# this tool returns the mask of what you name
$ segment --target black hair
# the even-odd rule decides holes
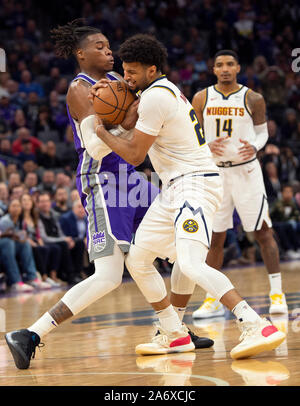
[[[148,65],[150,66],[154,65],[157,67],[157,71],[162,72],[165,65],[167,61],[167,51],[163,44],[154,37],[150,35],[144,34],[137,34],[127,39],[120,47],[118,54],[122,61],[126,63],[138,62],[144,65]]]
[[[292,185],[293,184],[287,183],[286,183],[282,185],[281,188],[281,193],[284,189],[289,188],[291,188],[293,191],[294,193],[294,189]]]
[[[55,44],[55,52],[57,56],[61,57],[66,59],[73,55],[78,48],[82,42],[87,36],[99,33],[103,33],[99,29],[89,26],[81,25],[84,24],[84,19],[77,19],[70,22],[65,25],[56,27],[50,31],[51,37]]]
[[[231,50],[223,49],[225,50],[221,50],[216,53],[214,57],[214,61],[215,61],[217,57],[224,55],[228,55],[233,57],[237,62],[238,63],[239,63],[239,59],[237,53],[235,51]]]

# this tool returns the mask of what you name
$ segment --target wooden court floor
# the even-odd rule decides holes
[[[233,361],[228,352],[238,343],[239,333],[231,313],[227,310],[225,317],[196,321],[191,318],[192,311],[196,309],[204,298],[204,292],[197,287],[189,304],[184,321],[200,336],[208,336],[216,342],[213,347],[189,353],[159,356],[137,357],[134,350],[137,344],[149,339],[155,330],[152,324],[155,319],[153,312],[133,282],[127,280],[118,289],[95,303],[75,317],[61,325],[44,338],[45,347],[36,350],[36,356],[28,370],[17,370],[4,340],[4,332],[28,327],[63,296],[65,290],[57,289],[32,294],[30,293],[0,298],[1,317],[0,332],[0,386],[179,386],[300,386],[300,262],[295,261],[282,264],[283,287],[286,294],[289,311],[287,316],[272,317],[273,323],[287,332],[287,340],[275,350],[247,360]],[[268,280],[265,268],[261,266],[226,270],[226,273],[244,298],[262,315],[268,316]],[[169,289],[169,278],[165,278],[166,284]]]

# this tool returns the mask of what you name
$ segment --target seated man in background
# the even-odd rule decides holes
[[[300,227],[300,213],[295,202],[293,188],[289,184],[282,186],[281,191],[281,195],[282,197],[276,200],[270,211],[271,218],[274,224],[274,228],[277,233],[281,247],[283,248],[288,259],[300,259],[300,247],[298,235]]]
[[[75,243],[74,247],[71,250],[71,255],[72,257],[74,270],[76,275],[82,275],[84,254],[86,246],[86,239],[87,223],[86,214],[83,206],[82,205],[81,200],[75,200],[72,206],[72,210],[68,211],[60,216],[59,220],[63,233],[68,237],[72,238]]]
[[[77,275],[75,275],[70,250],[75,247],[75,243],[73,239],[65,235],[62,230],[56,214],[51,208],[51,200],[49,192],[41,192],[37,200],[40,217],[39,224],[40,235],[45,244],[46,245],[50,244],[55,246],[58,251],[59,264],[54,268],[58,270],[58,275],[50,275],[51,279],[60,282],[60,279],[66,281],[70,284],[74,284],[80,281],[82,279]]]

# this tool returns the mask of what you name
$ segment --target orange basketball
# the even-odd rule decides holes
[[[94,98],[93,102],[94,110],[104,123],[113,125],[117,125],[121,123],[124,119],[126,112],[128,108],[135,99],[134,94],[130,90],[126,82],[120,81],[111,81],[106,88],[102,88],[98,89],[97,94]]]

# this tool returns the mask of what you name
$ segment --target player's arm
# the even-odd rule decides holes
[[[156,139],[166,119],[171,117],[177,109],[177,99],[173,96],[171,92],[165,90],[152,88],[142,98],[139,105],[138,112],[139,117],[133,132],[132,139],[115,139],[105,130],[100,119],[98,117],[95,125],[97,134],[111,149],[125,160],[135,166],[141,164],[144,160],[148,151]],[[134,105],[135,101],[130,107]]]
[[[195,94],[192,100],[192,105],[196,113],[198,120],[199,121],[202,128],[203,128],[204,119],[203,118],[203,113],[206,101],[207,95],[207,89],[205,89],[200,91]],[[225,148],[223,141],[229,137],[227,136],[225,137],[220,137],[211,142],[207,143],[212,153],[217,156],[222,156],[224,152]]]
[[[199,122],[202,128],[203,128],[203,111],[206,99],[207,89],[205,89],[200,91],[195,94],[192,100],[192,105],[195,111]]]
[[[121,157],[127,162],[135,166],[139,165],[145,160],[147,153],[151,146],[155,142],[156,137],[138,130],[136,129],[133,130],[133,134],[131,139],[126,139],[118,138],[114,136],[107,131],[103,125],[102,121],[97,117],[95,125],[95,130],[97,135],[101,140],[105,142],[109,148]]]
[[[263,148],[266,143],[268,139],[268,134],[266,114],[266,106],[265,101],[262,95],[258,93],[254,92],[250,92],[249,97],[249,106],[252,111],[252,116],[255,134],[256,134],[256,139],[253,144],[257,151]]]
[[[111,153],[111,149],[103,142],[98,138],[94,131],[94,122],[95,112],[92,104],[88,98],[89,94],[90,85],[83,81],[75,81],[70,86],[67,95],[67,103],[69,107],[70,115],[79,123],[84,145],[89,155],[96,160],[101,160],[105,156]]]
[[[250,158],[258,151],[263,148],[266,143],[268,139],[268,132],[266,118],[266,105],[263,96],[257,92],[249,91],[248,95],[246,100],[247,106],[252,115],[253,124],[256,137],[254,141],[250,145],[250,143],[244,140],[239,140],[243,145],[239,150],[241,156],[246,160]]]
[[[89,155],[96,160],[101,160],[112,151],[96,134],[94,130],[95,113],[90,93],[91,86],[87,83],[79,80],[72,83],[67,94],[67,101],[71,115],[75,120],[79,122],[84,145]],[[137,117],[136,111],[132,108],[131,111],[127,116],[126,120],[123,121],[122,126],[115,127],[109,130],[112,136],[117,137],[127,137],[130,135],[128,130],[134,127]]]

